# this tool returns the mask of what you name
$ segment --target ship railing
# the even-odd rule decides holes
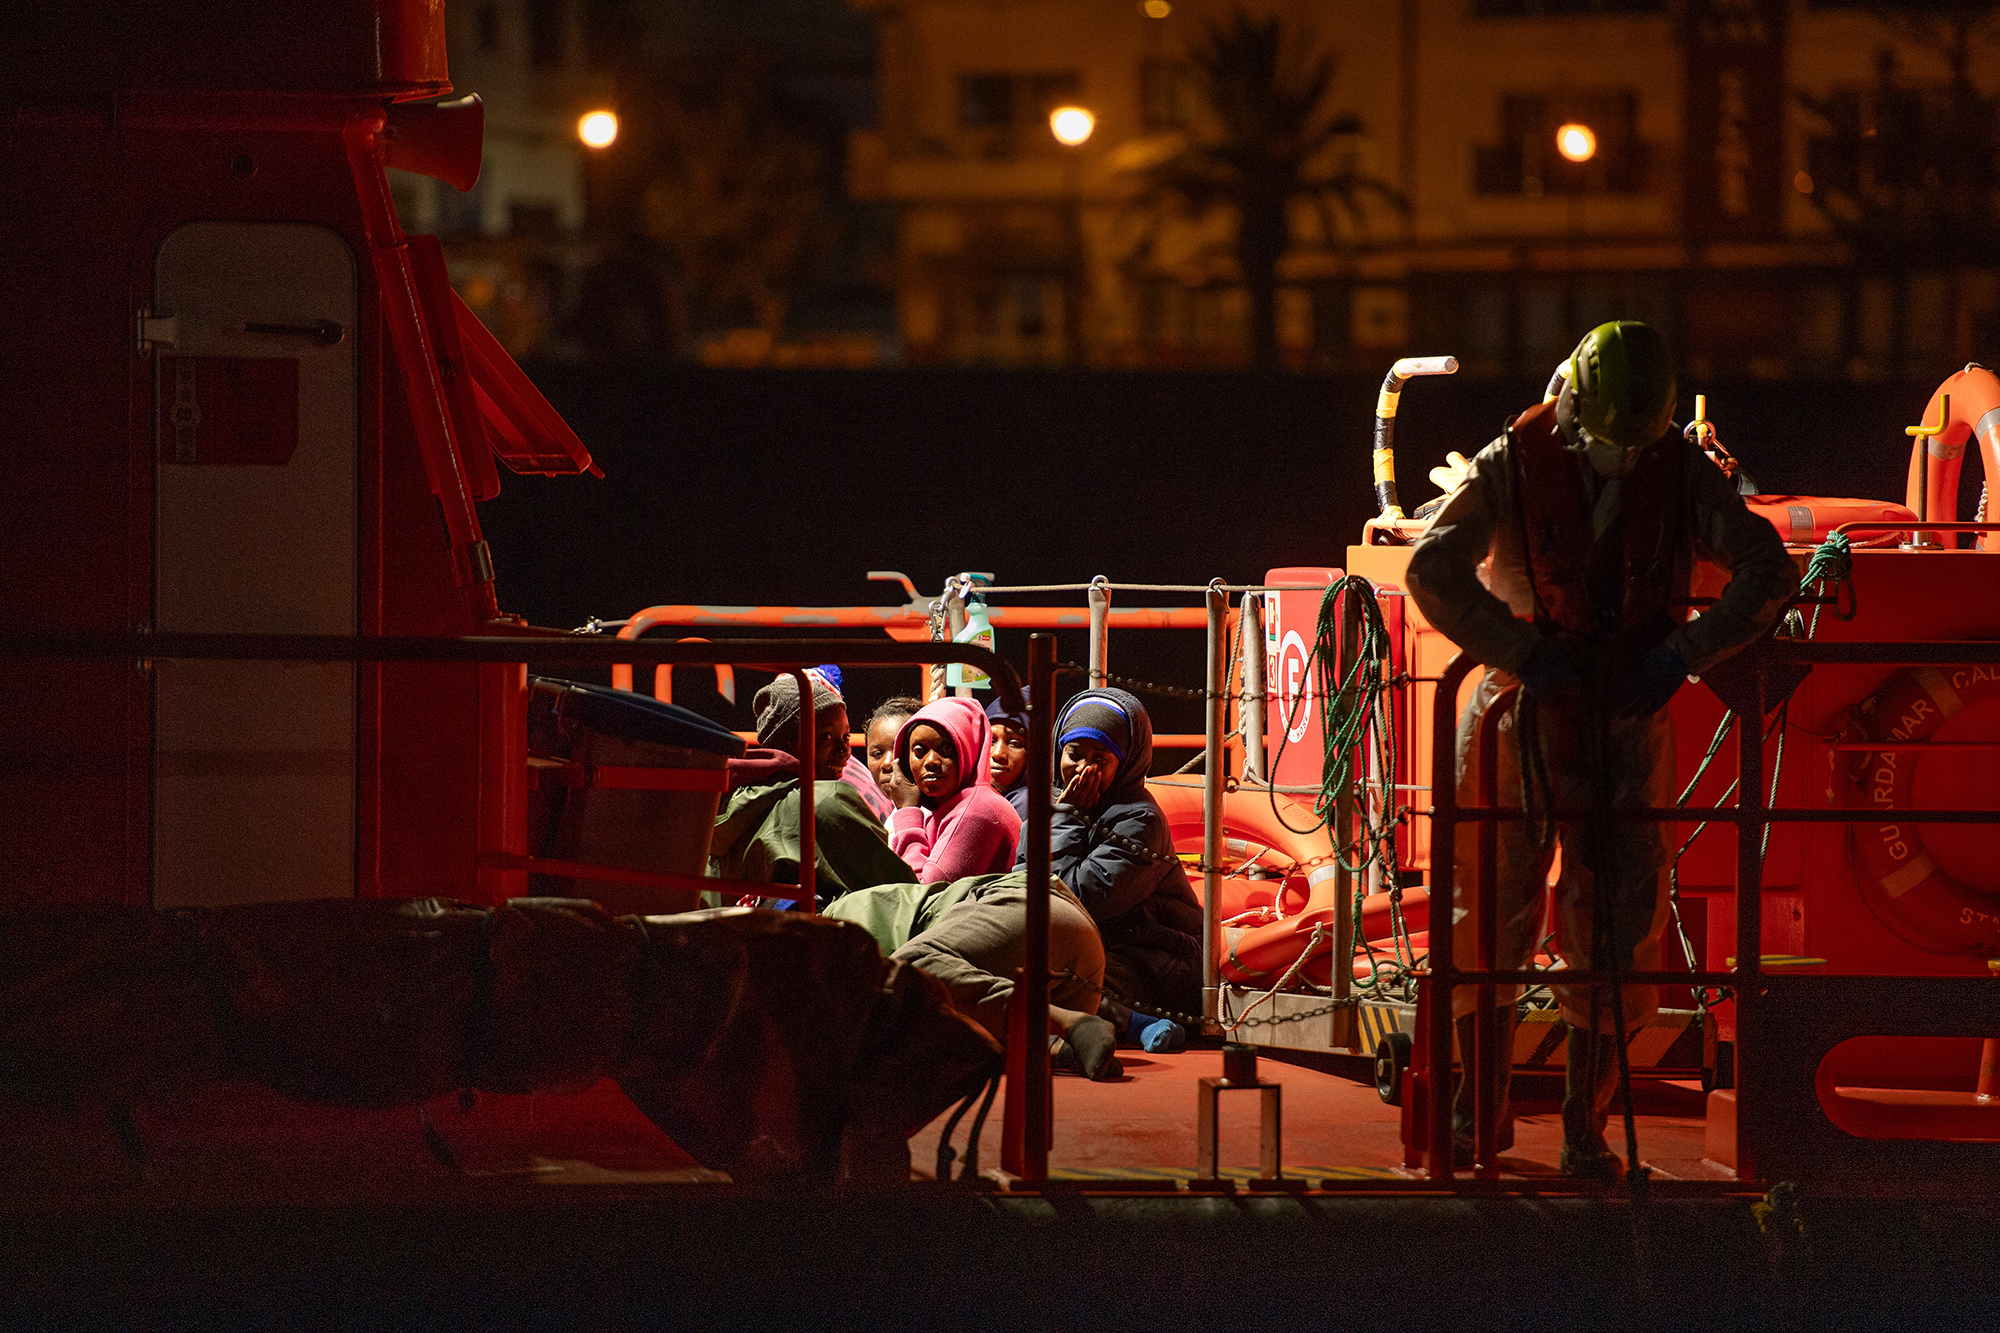
[[[1263,584],[1162,584],[1116,583],[1100,576],[1087,582],[1015,585],[974,585],[968,575],[953,576],[936,598],[924,598],[907,575],[892,571],[870,571],[869,579],[900,582],[910,599],[901,605],[732,605],[664,604],[648,606],[623,619],[590,621],[587,630],[615,630],[619,640],[634,641],[655,629],[698,629],[709,633],[738,629],[879,629],[900,643],[929,641],[934,623],[948,636],[963,627],[967,595],[991,596],[1080,592],[1085,605],[988,603],[984,613],[996,631],[1088,630],[1085,672],[1092,687],[1110,681],[1109,655],[1112,630],[1212,630],[1208,600],[1213,592],[1241,595],[1245,620],[1243,669],[1259,676],[1255,691],[1246,683],[1242,729],[1224,736],[1224,749],[1246,753],[1246,773],[1262,772],[1263,732],[1262,654],[1251,651],[1253,627],[1261,625],[1261,592],[1324,591],[1323,585]],[[1193,606],[1115,606],[1114,595],[1122,592],[1199,594],[1205,603]],[[1209,742],[1206,732],[1156,732],[1155,749],[1206,750]],[[651,693],[661,701],[674,701],[670,665],[662,663],[656,670]],[[614,663],[610,680],[614,688],[636,689],[632,662]],[[733,702],[734,681],[718,672],[717,689]],[[936,689],[927,671],[918,697],[932,698]]]
[[[892,666],[960,662],[988,672],[1003,698],[1021,703],[1019,674],[990,650],[971,644],[791,639],[720,641],[701,640],[620,642],[553,632],[452,637],[223,633],[20,634],[0,636],[0,657],[126,658],[147,667],[159,660],[230,660],[300,662],[394,662],[563,665],[607,667],[635,661],[647,665],[742,666],[794,676],[805,699],[812,696],[804,671],[833,655],[853,664]],[[646,890],[718,890],[767,899],[798,897],[808,911],[814,901],[815,850],[813,820],[800,821],[800,883],[775,893],[771,885],[552,860],[490,848],[482,853],[482,869],[583,876]],[[806,709],[799,721],[800,754],[814,751],[814,718]],[[801,764],[802,809],[812,809],[814,780],[810,764]],[[643,777],[635,774],[628,785],[646,785]]]
[[[1523,807],[1495,804],[1492,735],[1480,749],[1490,759],[1475,788],[1481,804],[1460,804],[1453,775],[1459,686],[1479,664],[1465,653],[1455,657],[1438,679],[1434,702],[1432,827],[1433,903],[1450,912],[1456,869],[1451,851],[1459,823],[1480,823],[1477,954],[1473,967],[1459,966],[1449,926],[1431,931],[1427,969],[1420,977],[1425,1047],[1425,1172],[1432,1183],[1475,1193],[1497,1179],[1497,1082],[1474,1067],[1476,1168],[1470,1179],[1454,1168],[1452,1138],[1452,995],[1460,987],[1477,986],[1475,1056],[1492,1052],[1495,988],[1510,985],[1662,985],[1729,989],[1735,997],[1736,1169],[1725,1189],[1760,1180],[1807,1180],[1820,1190],[1952,1193],[2000,1184],[2000,1143],[1925,1139],[1863,1139],[1836,1127],[1819,1100],[1818,1073],[1823,1058],[1848,1038],[1868,1035],[1990,1037],[2000,1032],[2000,983],[1974,977],[1802,975],[1763,970],[1761,955],[1762,840],[1769,824],[1880,823],[1882,814],[1863,807],[1780,807],[1767,804],[1764,717],[1777,702],[1771,683],[1786,666],[1843,665],[2000,664],[2000,642],[1988,640],[1881,643],[1768,640],[1744,650],[1745,695],[1737,705],[1738,795],[1734,806],[1582,808],[1535,812],[1552,820],[1734,824],[1737,830],[1735,967],[1703,970],[1565,969],[1559,972],[1495,968],[1497,822],[1528,819]],[[1898,823],[2000,824],[2000,809],[1896,809]]]

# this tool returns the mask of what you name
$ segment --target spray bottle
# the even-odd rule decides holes
[[[981,590],[993,584],[992,573],[967,573],[962,576],[965,587],[964,624],[952,638],[955,643],[970,644],[993,650],[995,638]],[[973,690],[991,690],[989,674],[978,668],[967,664],[952,663],[947,666],[947,684],[963,697]]]

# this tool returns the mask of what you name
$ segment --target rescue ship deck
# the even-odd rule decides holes
[[[1251,1185],[1259,1150],[1255,1110],[1224,1103],[1220,1186],[1192,1186],[1196,1083],[1219,1066],[1215,1050],[1129,1057],[1122,1081],[1056,1080],[1050,1182],[1031,1193],[930,1181],[942,1117],[911,1140],[912,1184],[894,1191],[769,1191],[739,1187],[696,1165],[607,1084],[572,1096],[441,1098],[427,1114],[456,1167],[441,1162],[410,1109],[363,1112],[304,1107],[253,1085],[220,1086],[208,1097],[227,1120],[135,1108],[150,1154],[143,1168],[123,1158],[114,1137],[62,1148],[62,1177],[34,1178],[33,1125],[10,1126],[12,1171],[0,1189],[0,1261],[14,1278],[0,1298],[0,1321],[14,1327],[254,1326],[307,1320],[341,1326],[944,1328],[1002,1321],[1027,1327],[1174,1329],[1338,1317],[1341,1327],[1859,1328],[1978,1308],[2000,1237],[2000,1211],[1987,1202],[1793,1200],[1714,1188],[1677,1196],[1673,1180],[1701,1157],[1699,1089],[1641,1082],[1640,1143],[1658,1186],[1639,1202],[1614,1189],[1583,1196],[1553,1174],[1559,1131],[1550,1102],[1523,1078],[1517,1145],[1485,1196],[1430,1186],[1401,1172],[1397,1116],[1362,1079],[1265,1060],[1259,1072],[1283,1086],[1286,1188]],[[997,1151],[997,1115],[987,1126],[982,1159]]]

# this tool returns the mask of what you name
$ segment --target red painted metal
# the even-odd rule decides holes
[[[10,30],[11,55],[0,97],[17,134],[0,169],[0,193],[34,208],[13,210],[14,312],[0,345],[15,368],[9,412],[36,453],[9,478],[14,520],[0,540],[0,615],[12,627],[125,632],[153,621],[155,354],[134,343],[138,313],[154,310],[154,256],[172,232],[191,221],[303,223],[332,231],[358,257],[400,242],[380,166],[383,105],[448,90],[441,6],[435,0],[367,0],[339,11],[289,2],[247,8],[42,6]],[[0,686],[0,749],[53,761],[35,777],[7,783],[8,806],[24,827],[47,831],[17,843],[2,893],[6,901],[151,900],[152,681],[129,665],[49,661],[31,673],[34,691],[65,700],[60,727],[50,712]],[[367,667],[358,674],[355,820],[356,892],[446,869],[426,841],[426,823],[473,831],[447,860],[460,868],[429,881],[434,890],[477,893],[468,853],[480,836],[482,791],[510,810],[505,747],[483,733],[477,674]],[[364,263],[354,305],[358,626],[363,634],[461,632],[475,626],[459,606],[438,532],[439,509],[410,475],[406,402],[393,389],[399,369],[384,367],[383,305],[373,266]],[[471,708],[406,708],[418,683]]]
[[[1032,1187],[1047,1182],[1052,1114],[1052,1093],[1046,1036],[1049,1022],[1048,1000],[1050,832],[1054,797],[1048,783],[1030,783],[1026,835],[1027,900],[1022,972],[1017,982],[1019,1025],[1010,1033],[1008,1091],[1003,1128],[1003,1167]],[[1029,772],[1053,772],[1055,636],[1036,633],[1029,643]]]
[[[1496,1053],[1496,987],[1489,975],[1477,984],[1474,1052],[1459,1052],[1463,1078],[1473,1079],[1477,1178],[1487,1180],[1499,1179],[1497,1105],[1494,1076],[1481,1066]],[[1477,894],[1479,925],[1476,937],[1477,968],[1488,975],[1496,969],[1498,863],[1498,822],[1486,821],[1479,824]],[[1520,695],[1518,685],[1500,693],[1480,720],[1478,789],[1482,804],[1497,802],[1501,722]],[[1507,1070],[1498,1077],[1511,1077],[1511,1053]]]

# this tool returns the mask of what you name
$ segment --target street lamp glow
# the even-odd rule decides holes
[[[1595,155],[1597,148],[1596,136],[1588,126],[1573,122],[1562,125],[1556,132],[1556,142],[1559,153],[1567,160],[1574,163],[1588,162]]]
[[[1081,107],[1064,105],[1051,112],[1049,120],[1052,135],[1063,145],[1072,147],[1080,145],[1089,139],[1094,131],[1095,119],[1092,113]]]
[[[619,128],[617,116],[609,110],[596,110],[586,114],[579,120],[577,129],[578,137],[585,146],[594,149],[601,149],[609,146],[615,141]]]

